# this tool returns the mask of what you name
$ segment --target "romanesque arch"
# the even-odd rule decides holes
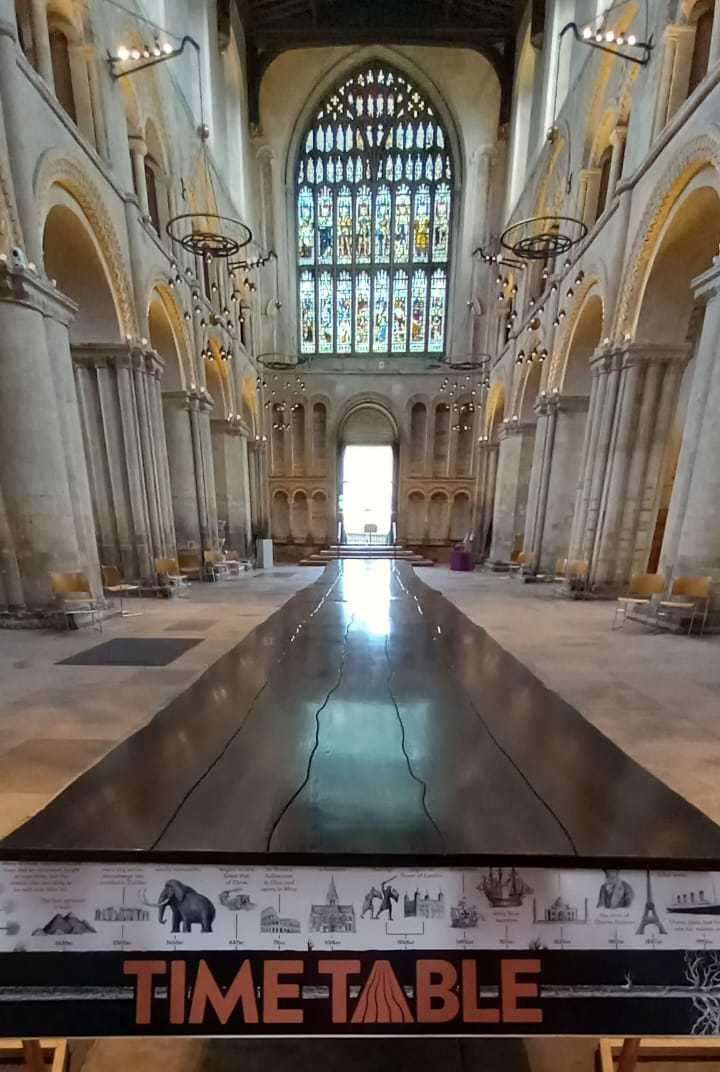
[[[35,175],[35,192],[38,209],[38,215],[43,227],[52,203],[54,186],[64,190],[79,206],[99,248],[110,279],[114,300],[117,306],[122,334],[132,337],[138,335],[136,315],[126,260],[112,222],[112,214],[99,189],[88,177],[82,162],[74,156],[64,151],[49,150],[41,157]]]

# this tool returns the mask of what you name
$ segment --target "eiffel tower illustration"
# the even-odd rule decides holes
[[[654,902],[652,892],[650,871],[646,871],[646,899],[645,906],[640,924],[637,930],[636,934],[644,934],[645,930],[649,925],[653,925],[657,927],[658,933],[663,934],[667,933],[657,913]]]

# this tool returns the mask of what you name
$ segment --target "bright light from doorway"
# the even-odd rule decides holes
[[[344,450],[343,463],[343,511],[345,532],[348,542],[371,542],[369,537],[372,533],[372,543],[385,543],[390,532],[392,507],[394,458],[392,446],[347,445]],[[367,526],[376,526],[375,531]]]

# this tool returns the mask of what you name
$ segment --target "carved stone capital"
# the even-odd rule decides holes
[[[503,423],[499,431],[498,436],[500,441],[505,439],[528,434],[535,431],[536,427],[536,422],[515,420],[511,418],[507,423]]]
[[[0,261],[0,301],[25,305],[35,309],[45,316],[58,321],[66,326],[70,324],[77,314],[78,307],[76,303],[59,291],[46,276],[30,269],[26,264],[13,264],[9,256],[8,259]]]
[[[623,351],[622,367],[624,368],[641,365],[660,364],[685,364],[689,358],[690,346],[686,344],[681,346],[665,346],[661,344],[640,343],[635,342],[626,346]]]

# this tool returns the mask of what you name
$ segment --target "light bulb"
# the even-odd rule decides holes
[[[124,46],[120,46],[117,51],[117,59],[123,62],[127,61],[130,56],[130,51]]]
[[[583,38],[587,40],[588,39],[592,36],[592,32],[591,28],[586,26],[583,30],[582,33]]]
[[[637,39],[635,35],[634,34],[630,34],[627,39],[628,44],[631,46],[635,46],[637,43]]]
[[[161,47],[164,54],[168,55],[173,52],[173,47],[171,42],[165,41]]]
[[[141,54],[139,50],[135,48],[131,50],[130,54],[130,58],[136,61],[141,58]]]
[[[614,41],[615,37],[614,31],[610,30],[605,33],[605,38],[606,42],[610,43]]]

